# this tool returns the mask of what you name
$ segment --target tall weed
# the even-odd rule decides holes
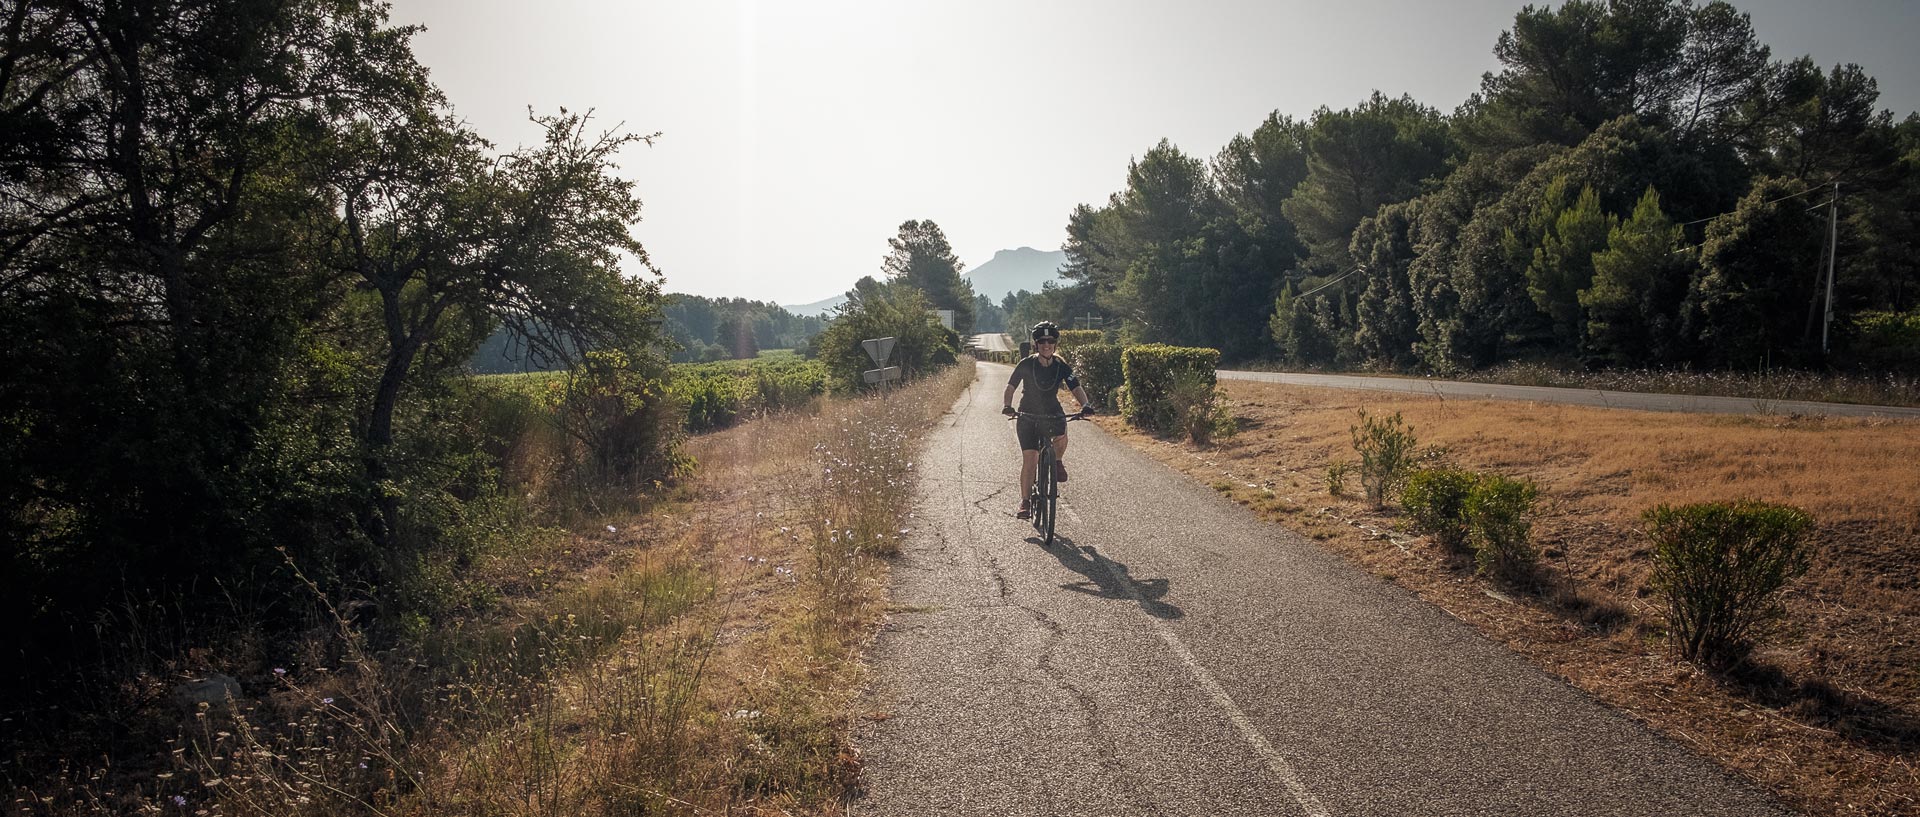
[[[1384,507],[1389,500],[1398,496],[1417,457],[1417,440],[1411,427],[1406,425],[1398,411],[1385,418],[1372,416],[1363,408],[1358,413],[1360,423],[1350,427],[1352,443],[1360,458],[1358,473],[1368,501],[1375,508]]]

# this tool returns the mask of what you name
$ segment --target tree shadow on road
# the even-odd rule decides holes
[[[1092,546],[1078,546],[1069,538],[1056,533],[1054,546],[1043,548],[1064,566],[1086,577],[1087,581],[1071,582],[1060,586],[1065,589],[1101,598],[1137,601],[1143,611],[1160,619],[1169,620],[1183,618],[1184,610],[1162,600],[1168,591],[1170,582],[1164,578],[1142,580],[1133,578],[1125,564],[1105,557]],[[1030,537],[1027,541],[1039,544],[1039,537]]]

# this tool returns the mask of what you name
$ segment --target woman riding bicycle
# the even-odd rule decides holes
[[[1030,518],[1032,512],[1028,500],[1036,474],[1042,443],[1053,440],[1055,480],[1061,482],[1068,480],[1063,461],[1068,444],[1064,411],[1057,395],[1059,388],[1065,384],[1079,403],[1083,414],[1094,413],[1089,400],[1069,365],[1056,357],[1060,328],[1048,320],[1031,327],[1030,337],[1035,351],[1015,366],[1003,396],[1003,414],[1017,416],[1016,429],[1022,452],[1020,505],[1016,515],[1022,519]],[[1016,388],[1023,393],[1018,411],[1012,406]]]

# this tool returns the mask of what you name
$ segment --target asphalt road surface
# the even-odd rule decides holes
[[[874,682],[856,738],[864,756],[864,794],[851,805],[853,815],[1522,815],[1728,815],[1774,817],[1785,814],[1754,789],[1528,664],[1430,605],[1238,507],[1086,424],[1074,423],[1057,543],[1043,549],[1027,522],[1016,519],[1018,444],[997,409],[1009,366],[980,364],[981,376],[914,459],[924,476],[912,536],[893,573],[896,606],[874,649]]]
[[[1018,346],[1012,340],[1010,335],[1003,333],[987,333],[971,335],[971,345],[990,352],[1005,352],[1012,353],[1018,351]]]

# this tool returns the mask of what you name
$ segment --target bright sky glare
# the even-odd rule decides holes
[[[1271,110],[1305,119],[1318,107],[1350,108],[1376,89],[1451,112],[1497,64],[1491,49],[1523,0],[812,0],[803,3],[774,0],[393,0],[392,23],[426,25],[414,48],[462,117],[483,136],[506,148],[537,139],[526,111],[593,110],[601,126],[661,135],[653,146],[628,149],[619,172],[635,181],[646,208],[636,232],[673,292],[799,304],[840,294],[862,275],[877,275],[890,238],[905,219],[931,219],[941,226],[968,270],[1020,245],[1057,250],[1074,205],[1101,202],[1123,186],[1128,162],[1166,137],[1190,155],[1210,159],[1234,134],[1251,132]],[[1778,59],[1810,54],[1820,66],[1856,62],[1879,81],[1882,106],[1901,118],[1920,107],[1920,4],[1905,0],[1734,0]]]

